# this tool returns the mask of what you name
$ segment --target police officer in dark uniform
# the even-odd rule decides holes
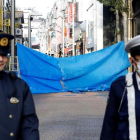
[[[128,42],[125,47],[126,52],[130,53],[131,55],[130,60],[131,64],[135,66],[136,71],[133,73],[129,73],[125,76],[120,77],[112,83],[106,110],[102,129],[100,140],[140,140],[140,35],[138,35]],[[117,64],[116,62],[116,66],[117,68]]]
[[[0,33],[0,140],[39,140],[38,121],[38,119],[35,110],[33,99],[28,85],[22,79],[15,77],[17,76],[13,73],[5,73],[3,70],[6,65],[8,60],[7,55],[10,51],[10,41],[15,37],[9,34]]]

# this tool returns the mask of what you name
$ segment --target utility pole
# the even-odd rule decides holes
[[[31,20],[33,19],[29,13],[28,20],[28,47],[31,48]]]
[[[55,32],[56,36],[55,34],[56,42],[55,40],[56,44],[56,59],[57,57],[57,27],[55,25]]]
[[[11,33],[14,37],[15,35],[15,0],[11,0]],[[11,62],[12,70],[14,70],[14,56],[15,48],[14,50],[15,46],[15,39],[11,40]]]
[[[97,51],[97,0],[94,0],[94,50]]]
[[[0,30],[4,30],[3,25],[3,14],[4,8],[1,8],[0,13]],[[0,0],[0,7],[2,7],[4,2],[2,1],[4,0]]]
[[[64,42],[65,44],[64,35],[64,12],[63,15],[63,19],[62,17],[63,23],[63,38],[62,41],[63,39],[62,43],[63,41],[62,49],[63,47],[62,53],[63,51],[63,58],[64,56]]]
[[[74,33],[74,21],[75,17],[73,16],[75,16],[75,12],[74,8],[75,4],[75,0],[73,0],[73,2],[72,6],[73,10],[72,9],[73,13],[72,11],[73,17],[72,15],[73,21],[73,31],[72,29],[73,35],[73,56],[75,56],[75,46]]]
[[[50,57],[51,55],[51,37],[52,31],[50,31]]]

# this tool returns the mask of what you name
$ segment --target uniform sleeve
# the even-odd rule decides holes
[[[113,89],[113,88],[111,85],[111,89],[109,95],[109,99],[107,105],[105,114],[104,118],[103,125],[101,133],[100,140],[115,140],[116,132],[118,123],[117,119],[118,121],[118,108],[116,102],[117,98],[116,100],[114,92]]]
[[[38,127],[39,123],[35,110],[34,101],[33,103],[33,98],[28,85],[26,83],[25,88],[24,96],[23,109],[22,119],[21,130],[22,128],[21,133],[21,140],[39,140],[39,134]]]

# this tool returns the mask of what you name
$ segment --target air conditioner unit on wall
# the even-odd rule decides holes
[[[15,38],[16,45],[18,43],[22,44],[22,38]]]
[[[16,28],[15,31],[16,29],[15,34],[16,35],[22,35],[22,29]]]

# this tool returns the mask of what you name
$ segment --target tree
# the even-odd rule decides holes
[[[111,6],[110,10],[114,12],[116,15],[116,34],[117,42],[121,41],[121,34],[120,29],[119,14],[122,14],[123,18],[124,35],[124,40],[125,44],[127,41],[128,35],[127,31],[128,33],[127,24],[127,18],[128,14],[127,16],[128,10],[128,0],[96,0],[102,3],[106,6]]]

